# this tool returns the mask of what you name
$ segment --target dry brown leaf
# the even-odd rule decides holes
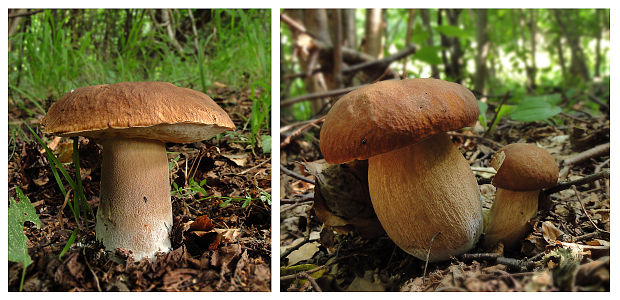
[[[562,236],[564,233],[556,227],[553,223],[549,221],[546,221],[542,223],[542,227],[543,237],[549,244],[552,244],[556,242],[554,241],[560,240]]]

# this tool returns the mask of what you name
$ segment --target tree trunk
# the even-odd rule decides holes
[[[598,33],[596,39],[595,61],[594,74],[595,78],[600,76],[601,54],[601,42],[603,34],[603,27],[605,23],[605,22],[602,9],[596,9],[596,17],[597,23],[599,27]]]
[[[488,23],[487,9],[476,9],[475,11],[477,34],[476,38],[477,46],[477,50],[475,59],[476,71],[474,75],[474,90],[480,94],[486,94],[485,90],[485,80],[487,76],[487,60],[489,48],[489,40],[487,23]]]
[[[533,91],[535,90],[537,85],[536,82],[537,69],[536,60],[536,52],[537,48],[536,45],[537,27],[537,23],[538,17],[537,10],[533,9],[529,9],[529,19],[530,39],[531,61],[528,71],[528,79],[529,77],[528,85],[529,89]]]
[[[556,9],[553,11],[561,31],[568,43],[571,53],[571,59],[570,70],[572,75],[580,77],[585,81],[589,81],[589,72],[586,64],[585,57],[580,41],[579,31],[574,26],[578,12],[574,10]]]
[[[364,52],[376,58],[382,58],[382,24],[382,9],[366,9],[366,21],[364,46],[363,48]]]
[[[561,35],[556,38],[556,44],[558,55],[559,63],[561,68],[562,76],[566,82],[566,80],[568,75],[567,73],[565,60],[563,52],[564,51],[562,43],[563,43]]]
[[[415,19],[415,14],[416,10],[414,9],[410,9],[409,11],[409,15],[406,32],[406,40],[405,42],[407,47],[411,45],[411,37],[413,33],[413,26]],[[401,78],[408,78],[407,63],[407,57],[403,57],[403,67],[402,74]]]
[[[430,23],[430,18],[429,9],[420,9],[420,15],[422,19],[424,26],[426,30],[429,34],[429,36],[426,42],[427,46],[433,46],[434,44],[432,27]],[[440,78],[439,71],[439,69],[437,65],[431,65],[431,77],[434,78]]]
[[[353,49],[357,49],[356,21],[355,20],[355,9],[342,9],[343,22],[343,46]]]
[[[449,79],[458,83],[462,83],[462,56],[463,54],[458,37],[448,37],[442,34],[441,35],[441,45],[445,48],[442,51],[442,57],[445,67],[445,72]],[[438,25],[442,25],[443,21],[442,12],[445,11],[448,22],[451,26],[458,26],[458,19],[462,10],[458,9],[440,9],[438,12]],[[450,49],[450,53],[449,58],[445,49]]]

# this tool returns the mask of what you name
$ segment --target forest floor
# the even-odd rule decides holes
[[[15,197],[15,186],[19,187],[34,205],[42,225],[40,229],[30,222],[25,223],[24,232],[28,238],[28,252],[34,262],[27,268],[23,291],[270,291],[271,223],[270,198],[266,199],[271,192],[271,171],[270,154],[263,154],[258,146],[255,155],[238,136],[227,135],[220,139],[190,144],[167,144],[171,181],[182,188],[172,194],[174,223],[171,237],[173,250],[159,256],[153,261],[146,259],[137,262],[122,248],[108,255],[95,239],[93,216],[82,234],[59,261],[59,255],[77,224],[69,209],[61,209],[65,200],[52,174],[43,149],[35,140],[29,143],[15,137],[9,145],[8,179],[9,197]],[[95,213],[98,205],[101,159],[101,147],[89,139],[80,138],[79,151],[84,192],[92,209]],[[209,93],[215,101],[228,112],[240,132],[244,132],[244,117],[251,114],[252,102],[247,91],[232,91],[225,88],[219,88]],[[72,143],[70,139],[48,136],[49,145],[62,162],[65,156],[71,161]],[[22,272],[22,264],[9,262],[8,291],[18,291]],[[17,107],[9,107],[9,122],[17,122],[24,118]],[[203,195],[195,185],[205,180],[201,187],[209,194]],[[66,167],[74,178],[73,164]],[[225,197],[233,197],[227,205]],[[209,196],[216,196],[205,200],[199,200]],[[195,182],[192,189],[191,177]],[[24,125],[24,131],[30,133]]]
[[[510,251],[501,249],[484,249],[479,245],[464,255],[442,262],[426,262],[405,253],[384,234],[371,238],[364,238],[349,226],[329,227],[318,221],[313,171],[307,169],[310,163],[321,159],[318,140],[319,126],[315,126],[305,137],[296,132],[288,145],[281,150],[281,164],[292,174],[281,173],[281,254],[281,291],[574,291],[609,291],[609,217],[610,211],[609,178],[576,185],[577,190],[565,188],[540,199],[538,216],[530,221],[531,229],[520,244],[521,248]],[[501,146],[517,142],[535,143],[549,151],[560,165],[560,182],[571,181],[608,170],[609,166],[609,148],[584,157],[587,150],[609,142],[609,120],[606,115],[596,119],[583,114],[576,117],[567,117],[562,125],[554,126],[544,123],[521,123],[502,120],[494,133],[487,138],[481,138],[482,128],[452,134],[452,138],[469,162],[479,183],[484,208],[490,208],[496,190],[490,183],[490,158]],[[283,141],[306,123],[302,123],[281,134]]]

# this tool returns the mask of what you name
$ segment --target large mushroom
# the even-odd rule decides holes
[[[492,167],[497,170],[497,174],[493,177],[492,183],[497,189],[495,199],[486,219],[484,243],[484,247],[490,247],[502,241],[506,249],[510,249],[524,237],[528,228],[528,221],[537,215],[539,192],[542,188],[552,187],[557,184],[559,170],[555,159],[545,150],[533,144],[515,143],[506,146],[497,151],[492,158],[491,163]]]
[[[100,201],[97,213],[96,236],[108,250],[123,248],[131,250],[136,261],[146,257],[152,258],[157,251],[166,252],[172,247],[169,236],[173,221],[168,166],[165,142],[186,143],[206,140],[219,133],[236,128],[227,113],[205,94],[189,89],[162,82],[126,82],[122,83],[81,87],[68,93],[51,106],[43,121],[44,132],[67,137],[82,136],[91,137],[103,146],[103,158],[101,172]]]
[[[477,183],[468,163],[445,132],[471,125],[477,120],[479,109],[474,95],[462,85],[435,79],[408,79],[399,81],[385,81],[376,83],[349,93],[337,101],[328,114],[321,131],[320,147],[326,161],[333,164],[368,159],[368,181],[372,204],[380,222],[390,238],[403,250],[421,259],[426,259],[428,248],[433,247],[429,257],[431,261],[443,260],[471,249],[477,241],[482,231],[481,201]]]

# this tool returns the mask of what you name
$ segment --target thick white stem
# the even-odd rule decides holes
[[[528,228],[528,221],[536,216],[537,212],[539,190],[520,192],[497,188],[495,199],[489,212],[485,226],[485,230],[484,247],[491,247],[501,241],[507,249],[512,248],[526,235]]]
[[[401,248],[412,255],[424,260],[433,237],[438,232],[442,232],[433,240],[430,261],[446,260],[451,256],[463,253],[472,248],[482,232],[481,200],[477,183],[468,163],[446,134],[438,134],[422,142],[387,153],[369,158],[369,189],[373,206],[380,222],[391,239]]]
[[[113,251],[117,248],[124,248],[132,251],[135,259],[139,260],[144,257],[152,258],[157,251],[168,252],[171,248],[169,233],[173,223],[168,168],[165,144],[160,141],[111,138],[103,141],[103,158],[101,175],[100,202],[97,214],[96,235],[98,240],[104,244],[107,250]]]

